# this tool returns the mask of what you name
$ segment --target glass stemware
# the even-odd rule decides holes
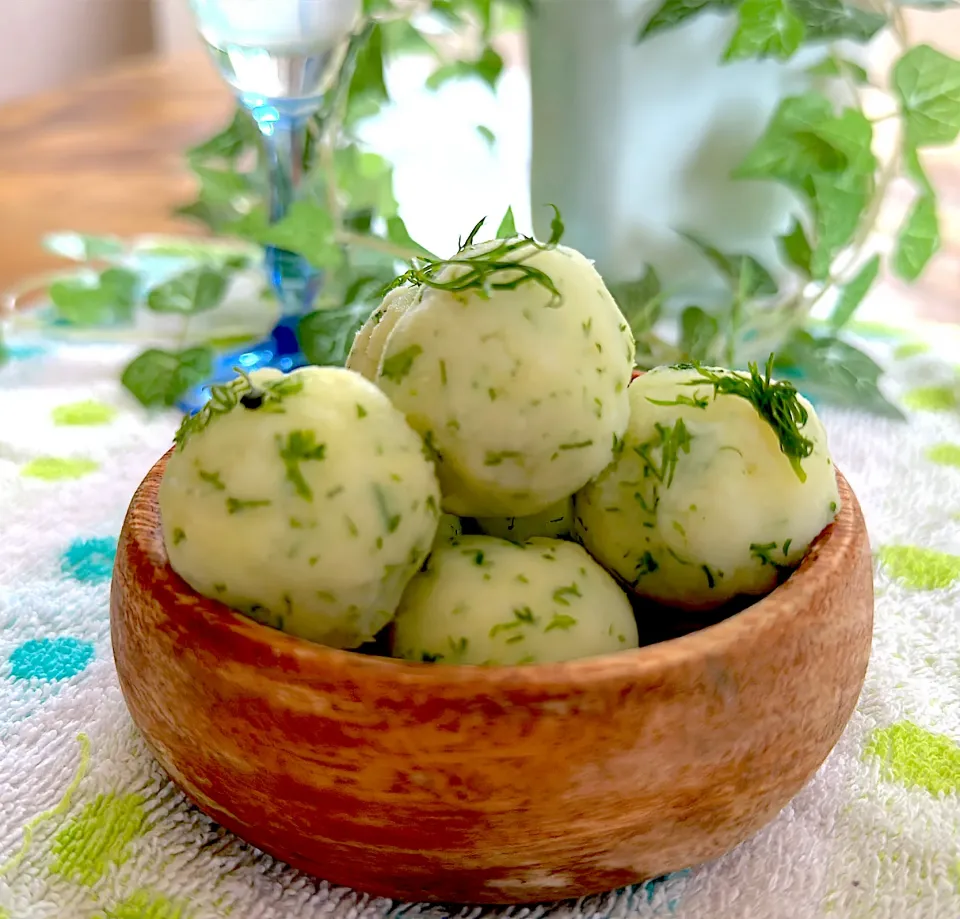
[[[301,193],[305,155],[311,123],[322,117],[365,33],[360,0],[190,0],[197,27],[220,74],[260,128],[268,169],[270,222],[280,222]],[[235,365],[250,371],[270,366],[287,371],[304,363],[296,335],[298,322],[310,309],[323,277],[305,258],[276,247],[265,248],[265,271],[282,308],[280,318],[267,340],[220,357],[211,382],[233,378]],[[205,386],[188,393],[180,406],[188,412],[197,409],[206,399]]]

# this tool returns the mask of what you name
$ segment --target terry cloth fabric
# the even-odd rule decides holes
[[[223,831],[185,801],[148,754],[124,707],[111,656],[108,622],[109,581],[116,539],[131,493],[169,443],[178,418],[144,413],[118,385],[118,372],[130,355],[124,347],[19,344],[0,375],[0,918],[13,919],[381,919],[400,916],[439,919],[452,911],[370,898],[297,873]],[[687,919],[960,919],[960,377],[938,332],[921,341],[873,343],[890,367],[889,394],[908,411],[907,425],[851,411],[822,409],[834,455],[862,502],[876,556],[876,629],[872,661],[858,708],[836,749],[806,789],[759,835],[719,860],[645,885],[583,900],[502,913],[520,918],[671,917]],[[471,919],[497,910],[463,909]]]

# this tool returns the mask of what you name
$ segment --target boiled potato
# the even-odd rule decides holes
[[[285,376],[270,370],[226,384],[199,416],[186,420],[158,491],[163,533],[172,568],[196,590],[288,633],[336,647],[353,648],[374,636],[392,618],[404,588],[429,553],[439,518],[439,489],[432,465],[424,456],[420,439],[375,385],[349,370],[308,367]]]
[[[630,386],[631,423],[610,467],[575,496],[576,533],[590,553],[642,596],[667,605],[696,610],[715,608],[739,595],[760,595],[774,588],[781,573],[798,565],[813,539],[835,518],[839,504],[838,488],[824,430],[813,408],[787,384],[766,381],[764,375],[684,367],[658,369],[636,379]],[[751,400],[737,391],[777,399],[781,417],[792,405],[799,421],[793,435],[777,431]],[[806,440],[808,456],[789,456],[781,448],[781,433],[789,450],[798,436]]]
[[[541,273],[558,292],[535,280],[519,281],[519,269],[503,268],[488,279],[487,289],[443,290],[424,284],[417,298],[402,311],[389,333],[378,370],[377,383],[423,437],[435,459],[446,511],[462,516],[526,516],[540,513],[580,488],[612,461],[612,443],[624,433],[629,414],[626,390],[633,366],[634,342],[626,321],[592,264],[578,252],[564,247],[546,248],[520,240],[504,263]],[[497,241],[467,248],[456,256],[461,263],[439,269],[434,283],[452,285],[506,242]],[[507,290],[492,286],[518,282]]]
[[[517,542],[524,542],[533,537],[565,538],[571,534],[573,523],[573,500],[571,496],[535,515],[523,517],[509,517],[477,518],[476,522],[479,529],[485,534]]]
[[[578,544],[537,537],[522,545],[483,535],[463,537],[434,550],[425,569],[412,580],[404,593],[393,627],[392,656],[414,661],[432,661],[453,664],[504,665],[562,661],[638,647],[638,633],[629,600],[615,582]]]
[[[442,514],[440,517],[436,535],[434,541],[435,546],[441,545],[462,535],[463,531],[462,521],[454,515],[448,514]]]
[[[346,361],[346,367],[359,373],[368,380],[376,381],[379,365],[387,339],[398,319],[417,297],[419,292],[416,288],[409,286],[402,286],[389,291],[358,332]]]

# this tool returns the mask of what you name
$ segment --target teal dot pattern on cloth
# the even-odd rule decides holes
[[[87,583],[106,583],[111,579],[118,541],[112,537],[98,537],[86,539],[81,538],[74,541],[63,554],[61,568],[64,574],[79,581]]]
[[[71,678],[84,671],[94,658],[95,654],[94,646],[91,642],[67,636],[61,636],[54,638],[31,639],[18,646],[10,655],[11,675],[15,680],[30,680],[57,681]]]

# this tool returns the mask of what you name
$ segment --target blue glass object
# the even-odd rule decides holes
[[[278,0],[270,4],[238,0],[191,0],[198,28],[217,69],[255,120],[263,140],[269,175],[269,214],[272,224],[284,219],[302,192],[305,152],[312,120],[325,111],[345,75],[351,73],[357,50],[368,35],[369,22],[361,29],[359,0]],[[306,363],[297,341],[297,324],[309,312],[322,282],[322,273],[301,256],[276,247],[265,248],[265,269],[281,306],[281,318],[266,340],[219,358],[210,381],[188,393],[178,406],[186,412],[196,411],[207,400],[206,386],[234,378],[237,365],[248,371],[269,367],[287,371]]]

